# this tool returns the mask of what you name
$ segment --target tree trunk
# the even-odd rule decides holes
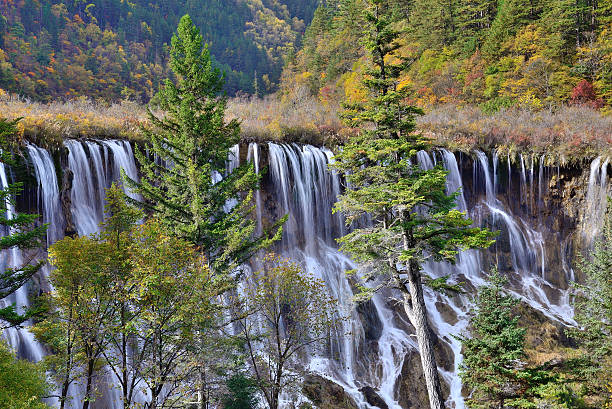
[[[88,409],[91,399],[91,393],[93,378],[94,366],[94,362],[89,360],[88,365],[88,371],[87,375],[86,388],[83,402],[82,409]]]
[[[206,409],[207,407],[206,401],[207,403],[206,394],[206,375],[205,370],[202,365],[199,370],[200,374],[199,401],[198,407],[199,405],[199,409]]]
[[[63,383],[61,392],[60,403],[60,409],[64,409],[68,392],[69,384],[67,381]]]
[[[411,305],[407,305],[406,308],[412,324],[415,328],[424,375],[428,392],[431,409],[444,409],[444,402],[441,391],[441,386],[434,353],[434,344],[431,329],[428,321],[427,312],[423,295],[423,290],[421,280],[421,276],[418,265],[412,261],[409,263],[408,280],[408,288],[410,295]]]

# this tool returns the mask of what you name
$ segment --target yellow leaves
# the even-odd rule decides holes
[[[311,72],[307,71],[306,71],[299,74],[298,79],[307,80],[312,77],[313,74]]]
[[[398,91],[402,90],[402,89],[412,85],[413,83],[412,79],[409,77],[407,77],[403,79],[398,83],[397,88]]]
[[[517,35],[509,41],[508,46],[512,52],[524,55],[527,59],[533,56],[542,54],[545,50],[545,41],[546,34],[542,28],[534,24],[530,24],[517,33]]]
[[[607,401],[605,404],[605,409],[612,409],[612,382],[609,382],[607,386],[607,390],[608,396]]]
[[[20,138],[23,138],[25,129],[25,126],[22,121],[19,121],[17,124],[17,131]]]
[[[362,78],[361,74],[355,71],[353,71],[343,75],[340,80],[343,86],[346,100],[349,103],[354,103],[365,102],[367,95],[367,89],[363,86],[362,82]]]

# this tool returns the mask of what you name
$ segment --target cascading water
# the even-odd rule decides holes
[[[255,192],[257,224],[259,230],[269,215],[272,220],[289,213],[277,251],[301,263],[309,273],[324,280],[330,293],[339,300],[352,319],[332,338],[328,355],[311,354],[304,365],[342,386],[361,409],[373,408],[364,392],[364,387],[372,387],[389,408],[398,409],[407,407],[401,396],[406,380],[405,357],[416,350],[416,344],[399,312],[390,300],[396,295],[390,290],[378,294],[367,304],[356,308],[352,301],[356,278],[347,278],[345,272],[356,267],[348,257],[337,250],[335,239],[346,233],[342,215],[330,212],[341,190],[341,177],[327,167],[334,159],[329,150],[308,146],[270,144],[265,145],[249,144],[246,158],[254,162],[257,174],[264,168],[267,153],[269,171],[263,178],[262,190]],[[441,150],[434,153],[419,152],[416,159],[421,167],[429,169],[441,162],[448,172],[447,193],[458,192],[457,209],[466,213],[478,224],[500,231],[499,239],[490,252],[467,251],[460,253],[456,264],[428,263],[423,268],[432,277],[450,275],[474,288],[482,285],[491,260],[507,260],[499,269],[510,276],[513,291],[530,305],[552,319],[571,323],[572,313],[566,288],[550,282],[550,257],[564,258],[566,251],[559,248],[560,257],[553,256],[544,242],[546,231],[540,209],[544,203],[552,171],[541,159],[519,157],[519,166],[515,172],[508,156],[507,178],[502,177],[505,168],[495,153],[490,157],[482,152],[475,152],[473,162],[459,161],[452,152]],[[84,235],[97,232],[104,215],[104,189],[119,179],[122,168],[129,177],[136,179],[138,174],[130,144],[124,141],[65,141],[68,152],[68,170],[72,173],[71,206],[69,214],[78,233]],[[439,364],[442,376],[450,388],[449,407],[464,408],[457,370],[461,360],[461,345],[451,336],[465,331],[470,300],[467,296],[447,296],[426,290],[426,301],[432,325],[447,353],[447,362]],[[65,224],[53,161],[47,151],[33,146],[28,146],[38,186],[38,202],[43,221],[50,224],[48,244],[62,237]],[[599,233],[608,187],[608,161],[598,157],[591,165],[582,221],[585,240],[592,241]],[[4,336],[26,357],[39,360],[43,352],[26,331],[5,331]],[[98,386],[109,388],[93,407],[115,407],[117,397],[107,381]],[[228,172],[240,164],[240,148],[236,145],[228,162]],[[19,252],[12,251],[1,259],[0,264],[8,265],[20,261]],[[8,170],[0,163],[0,187],[8,186]],[[570,264],[564,261],[563,270],[565,284],[574,278]],[[10,302],[19,297],[27,302],[26,292],[23,288]],[[519,199],[511,202],[513,182]],[[9,206],[9,216],[15,211]]]
[[[302,263],[307,272],[325,281],[331,294],[350,312],[352,320],[333,341],[331,357],[312,357],[308,367],[343,386],[361,408],[371,408],[359,390],[363,386],[374,386],[390,409],[401,408],[395,397],[395,385],[402,368],[404,354],[415,344],[404,332],[393,325],[393,312],[386,307],[380,296],[375,296],[372,302],[371,316],[362,317],[351,307],[353,294],[346,272],[356,267],[352,261],[338,251],[332,239],[343,229],[341,218],[332,214],[331,210],[339,192],[339,175],[328,171],[331,153],[311,146],[281,145],[270,143],[268,147],[271,183],[275,202],[280,204],[281,214],[290,214],[279,248],[284,255]],[[373,320],[381,327],[377,335],[377,351],[372,351],[377,357],[373,362],[363,359],[367,353],[366,337],[363,320]]]

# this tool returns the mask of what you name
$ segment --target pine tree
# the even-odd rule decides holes
[[[596,4],[597,4],[596,15],[599,25],[600,29],[608,27],[612,22],[612,0],[598,0]]]
[[[574,284],[576,289],[575,310],[575,319],[580,328],[569,332],[578,340],[583,351],[585,360],[588,364],[581,370],[581,374],[586,380],[585,386],[591,395],[597,396],[599,400],[604,400],[606,387],[612,380],[612,213],[612,200],[608,200],[608,212],[605,219],[602,238],[595,243],[592,253],[578,262],[580,269],[586,277],[584,284]]]
[[[14,212],[14,198],[22,189],[23,183],[9,183],[7,187],[0,190],[0,251],[5,251],[9,249],[37,249],[44,245],[46,234],[47,225],[37,224],[40,215],[19,213]],[[28,260],[25,264],[0,271],[0,300],[4,299],[12,294],[28,282],[32,276],[38,272],[44,263],[43,261],[35,262]],[[17,134],[17,121],[9,121],[0,118],[0,166],[8,166],[16,164],[10,151],[11,147],[10,139]],[[15,305],[0,309],[0,320],[5,322],[12,326],[19,325],[31,317],[35,310],[30,310],[23,314],[18,313]]]
[[[586,5],[582,2],[578,2],[574,0],[548,0],[540,21],[549,34],[547,41],[546,53],[553,57],[558,57],[573,58],[575,47],[579,45],[580,37],[582,33],[581,20],[585,12]]]
[[[422,49],[440,48],[453,42],[456,34],[456,3],[451,0],[415,0],[410,16],[410,30],[417,40],[419,40],[419,44]]]
[[[189,16],[185,15],[180,21],[177,34],[171,39],[170,66],[176,78],[176,83],[168,79],[155,97],[156,106],[164,112],[163,116],[157,116],[150,110],[148,115],[153,128],[144,130],[153,159],[137,148],[136,157],[141,166],[142,177],[140,182],[127,180],[128,185],[145,198],[144,207],[154,214],[166,231],[197,246],[204,256],[217,283],[225,283],[225,291],[235,284],[230,275],[247,261],[256,251],[269,245],[280,238],[283,218],[260,236],[256,236],[252,196],[259,183],[259,177],[250,163],[246,163],[233,170],[227,168],[230,149],[241,140],[238,120],[225,121],[226,97],[219,97],[224,81],[220,71],[214,67],[208,47],[203,45],[203,38]],[[201,398],[198,407],[206,408],[209,384],[208,367],[214,363],[207,354],[206,337],[202,335],[193,343],[202,347],[192,353],[193,365],[198,371],[197,383]]]
[[[223,404],[222,409],[254,409],[258,407],[258,401],[256,396],[257,388],[256,382],[241,373],[237,373],[231,377],[226,381],[228,392],[222,399]]]
[[[203,45],[202,36],[188,15],[182,18],[178,27],[178,34],[173,37],[170,55],[170,65],[177,79],[175,83],[168,79],[156,96],[157,107],[164,111],[164,116],[157,116],[150,109],[149,114],[152,129],[143,129],[153,160],[140,150],[135,151],[142,170],[141,182],[128,180],[128,185],[145,198],[145,207],[154,213],[168,230],[200,247],[215,274],[229,273],[245,261],[258,249],[267,246],[281,235],[278,223],[261,237],[254,237],[255,224],[252,217],[252,192],[258,185],[258,178],[251,164],[245,164],[231,171],[226,171],[230,149],[240,141],[238,120],[225,121],[226,97],[217,97],[223,86],[223,77],[218,69],[214,68],[208,47]]]
[[[529,19],[534,17],[533,14],[537,11],[533,10],[530,0],[500,0],[498,7],[498,11],[489,31],[487,33],[483,46],[483,52],[493,59],[500,56],[503,44],[510,38],[524,25],[528,23]]]
[[[471,227],[472,221],[465,218],[464,214],[454,209],[456,194],[446,195],[446,171],[439,166],[431,170],[423,170],[413,163],[418,150],[432,148],[423,137],[414,133],[414,117],[420,110],[405,103],[407,91],[397,89],[398,78],[406,64],[396,56],[398,33],[394,28],[388,2],[383,0],[369,0],[365,15],[367,23],[364,43],[371,55],[373,68],[368,71],[364,84],[370,91],[369,100],[364,104],[348,106],[344,116],[347,122],[353,126],[363,126],[358,135],[349,139],[337,156],[336,168],[344,173],[350,187],[335,206],[335,211],[343,211],[349,224],[369,214],[373,220],[371,226],[356,228],[340,240],[342,249],[352,255],[356,261],[364,263],[366,270],[387,280],[386,285],[402,292],[406,312],[415,329],[432,409],[443,408],[443,401],[433,348],[432,331],[428,321],[423,292],[423,276],[421,265],[426,259],[454,261],[458,250],[464,248],[487,247],[490,243],[491,234],[487,231]],[[432,280],[432,285],[439,287],[447,286],[442,280]]]
[[[495,17],[497,9],[497,2],[492,0],[470,0],[459,2],[457,8],[457,28],[459,32],[457,39],[465,52],[472,52],[481,46],[484,35],[491,25]]]
[[[525,329],[518,327],[518,315],[511,310],[517,305],[518,300],[504,292],[504,287],[507,283],[507,279],[500,275],[495,268],[489,278],[489,284],[480,288],[476,300],[474,314],[470,320],[471,332],[471,337],[463,336],[457,337],[463,344],[463,361],[460,367],[460,375],[464,384],[471,389],[471,396],[467,403],[470,408],[503,408],[507,399],[516,398],[516,392],[512,387],[517,385],[519,372],[517,363],[526,356],[525,351]]]

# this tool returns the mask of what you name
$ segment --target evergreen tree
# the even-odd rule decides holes
[[[200,247],[215,274],[229,273],[244,262],[256,251],[280,237],[280,226],[276,225],[262,237],[254,237],[255,224],[252,218],[252,191],[258,187],[258,178],[249,162],[235,169],[227,171],[228,158],[232,147],[240,141],[238,120],[225,121],[226,97],[216,97],[222,90],[223,76],[213,65],[207,46],[203,46],[203,38],[187,14],[181,19],[177,35],[172,38],[170,65],[177,79],[176,84],[168,79],[157,95],[156,102],[165,115],[159,116],[149,112],[152,129],[143,129],[154,160],[139,150],[135,151],[142,170],[141,182],[128,180],[128,185],[144,197],[146,208],[154,213],[168,230]]]
[[[449,45],[454,41],[456,32],[456,3],[451,0],[414,0],[414,4],[410,16],[410,30],[418,41],[421,49],[431,49],[440,48],[445,45]]]
[[[15,205],[14,198],[22,189],[23,183],[7,183],[7,187],[0,185],[0,252],[10,249],[26,250],[39,248],[44,245],[47,225],[37,224],[40,215],[32,214],[17,213],[14,211]],[[44,262],[32,262],[28,259],[25,264],[0,271],[0,301],[12,294],[28,282],[33,275],[39,271]],[[0,118],[0,167],[10,166],[15,164],[11,150],[11,138],[17,134],[16,126],[18,121],[10,121]],[[24,314],[19,314],[16,308],[20,306],[11,305],[0,310],[0,320],[5,322],[12,326],[19,325],[31,317],[35,310],[28,311]],[[0,268],[8,267],[1,263]]]
[[[254,409],[258,407],[258,401],[256,396],[257,386],[255,381],[245,376],[244,374],[238,373],[229,378],[226,382],[228,393],[223,398],[223,409]]]
[[[214,68],[208,48],[204,46],[202,36],[187,14],[180,21],[177,35],[173,37],[170,53],[170,65],[176,77],[176,83],[168,79],[157,95],[156,102],[165,115],[157,116],[150,110],[149,117],[153,129],[144,129],[153,159],[137,149],[136,157],[141,165],[142,177],[140,182],[127,180],[128,185],[145,198],[144,206],[155,215],[165,230],[196,245],[204,256],[217,283],[225,282],[226,290],[234,284],[230,276],[258,250],[266,247],[280,238],[283,219],[259,236],[254,235],[256,224],[253,217],[252,195],[260,180],[251,163],[246,163],[235,169],[228,169],[228,159],[231,148],[240,141],[238,120],[225,121],[226,97],[217,97],[223,86],[223,77],[218,69]],[[207,352],[205,335],[194,341],[200,348],[193,348],[193,366],[199,369],[200,408],[207,406],[208,366],[214,363]],[[196,333],[203,334],[207,329],[203,328]]]
[[[461,44],[461,48],[466,52],[472,52],[481,46],[484,35],[491,25],[495,17],[497,9],[497,1],[489,0],[470,0],[460,2],[457,6],[457,27],[459,34],[456,40]]]
[[[581,32],[581,18],[584,14],[586,5],[582,2],[578,2],[574,0],[549,0],[546,5],[542,14],[541,23],[550,35],[547,41],[546,53],[553,57],[571,58],[574,54],[575,47],[579,44]]]
[[[518,325],[518,315],[511,310],[517,305],[518,299],[504,293],[504,287],[507,283],[507,279],[499,274],[496,268],[489,278],[489,284],[480,288],[476,299],[474,315],[470,318],[471,337],[463,336],[457,337],[463,344],[463,361],[460,367],[460,375],[464,384],[470,388],[471,392],[470,398],[467,403],[470,408],[504,408],[507,399],[516,398],[517,392],[513,387],[518,384],[519,375],[518,364],[525,356],[525,330]]]
[[[483,51],[493,59],[501,55],[503,44],[510,38],[524,25],[528,22],[530,17],[534,11],[529,0],[500,0],[498,7],[498,12],[485,39],[483,46]]]
[[[596,15],[598,22],[600,23],[599,27],[604,28],[608,26],[612,23],[612,0],[599,0],[595,3],[597,4]]]
[[[472,221],[465,218],[465,214],[454,209],[457,193],[446,194],[446,171],[439,166],[431,170],[422,170],[414,161],[417,151],[432,148],[423,137],[414,133],[414,116],[422,111],[404,103],[407,96],[406,89],[397,90],[398,77],[407,64],[393,61],[399,46],[397,41],[399,33],[394,29],[388,0],[369,0],[365,15],[367,23],[364,42],[371,55],[373,68],[368,71],[364,84],[370,91],[369,100],[364,104],[348,106],[344,114],[346,121],[354,126],[364,125],[358,135],[349,139],[337,156],[336,168],[346,174],[347,183],[350,187],[335,206],[335,211],[342,211],[347,217],[347,223],[356,222],[366,215],[371,215],[372,225],[365,227],[358,227],[340,240],[342,249],[353,255],[356,261],[364,263],[366,270],[385,279],[385,284],[402,292],[405,310],[416,331],[424,373],[432,409],[439,409],[444,406],[433,348],[432,332],[428,321],[423,292],[423,277],[421,265],[426,259],[454,261],[459,249],[489,246],[491,235],[488,231],[471,227]],[[428,280],[435,287],[447,287],[445,280]]]
[[[589,394],[597,397],[599,404],[606,400],[606,387],[612,380],[612,213],[612,200],[608,200],[608,212],[605,219],[602,238],[595,243],[592,253],[579,262],[580,269],[586,277],[584,284],[574,284],[577,291],[575,302],[575,319],[580,328],[569,332],[578,340],[584,352],[583,357],[587,364],[580,370],[580,374],[586,381],[585,386]]]

